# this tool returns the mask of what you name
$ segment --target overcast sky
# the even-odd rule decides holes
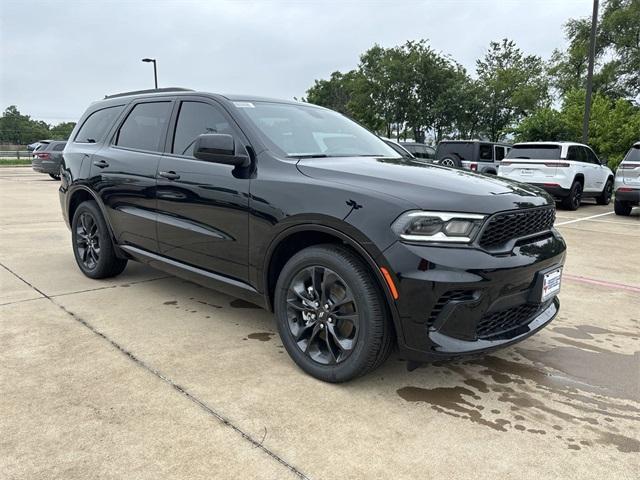
[[[375,43],[388,47],[421,38],[428,39],[433,48],[451,56],[473,72],[475,59],[483,55],[490,41],[508,37],[526,52],[548,58],[554,49],[565,47],[562,26],[568,18],[590,16],[592,0],[393,0],[348,0],[194,1],[140,0],[119,1],[103,0],[66,0],[60,1],[0,0],[0,109],[15,103],[22,112],[51,123],[76,120],[90,102],[111,93],[153,87],[152,65],[140,62],[143,57],[152,57],[158,60],[159,87],[180,86],[221,93],[245,93],[284,98],[301,97],[316,78],[325,78],[334,70],[346,71],[356,66],[360,54]]]

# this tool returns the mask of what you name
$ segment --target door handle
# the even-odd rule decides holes
[[[100,161],[95,161],[94,160],[93,165],[99,168],[105,168],[109,166],[108,162],[107,162],[104,160],[98,160]]]
[[[158,175],[169,180],[176,180],[180,178],[180,175],[172,171],[165,172],[161,171]]]

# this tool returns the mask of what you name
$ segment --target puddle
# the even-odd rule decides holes
[[[260,309],[260,307],[256,305],[241,299],[236,299],[232,301],[231,300],[230,305],[235,308],[256,309]]]
[[[274,337],[275,333],[267,332],[255,332],[257,333],[252,333],[247,336],[248,339],[257,340],[265,342],[270,340],[273,335]]]
[[[640,402],[640,382],[639,378],[640,366],[640,352],[636,352],[632,355],[618,353],[607,351],[595,351],[565,346],[560,346],[544,351],[518,349],[519,354],[532,361],[545,365],[582,381],[589,385],[600,387],[607,395]]]

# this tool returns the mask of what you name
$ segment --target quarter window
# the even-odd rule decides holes
[[[480,145],[479,155],[479,159],[482,160],[492,160],[493,156],[492,155],[492,149],[491,145],[483,144]]]
[[[153,151],[161,151],[160,143],[164,132],[165,132],[171,109],[171,102],[138,103],[129,114],[127,118],[120,128],[115,143],[118,146],[140,150]]]
[[[87,118],[78,132],[74,140],[75,142],[84,143],[95,143],[101,141],[109,128],[115,119],[122,111],[124,107],[122,105],[102,109],[93,113]]]
[[[226,118],[219,109],[209,104],[200,102],[184,101],[181,105],[175,132],[172,148],[172,153],[179,155],[193,156],[193,147],[198,136],[202,134],[233,134],[232,130]]]
[[[60,151],[64,150],[66,144],[65,143],[61,143],[54,146],[53,151]]]

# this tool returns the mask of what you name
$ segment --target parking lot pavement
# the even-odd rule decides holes
[[[324,384],[301,373],[289,359],[277,336],[271,315],[246,303],[132,263],[119,278],[97,282],[83,277],[73,262],[68,231],[60,216],[55,183],[24,169],[0,169],[0,339],[0,409],[0,468],[11,478],[218,478],[420,478],[636,478],[640,464],[640,385],[640,251],[640,211],[628,219],[609,214],[613,206],[586,205],[576,212],[559,211],[557,224],[569,246],[559,317],[545,330],[518,345],[482,358],[424,366],[410,373],[395,355],[373,374],[344,385]]]

